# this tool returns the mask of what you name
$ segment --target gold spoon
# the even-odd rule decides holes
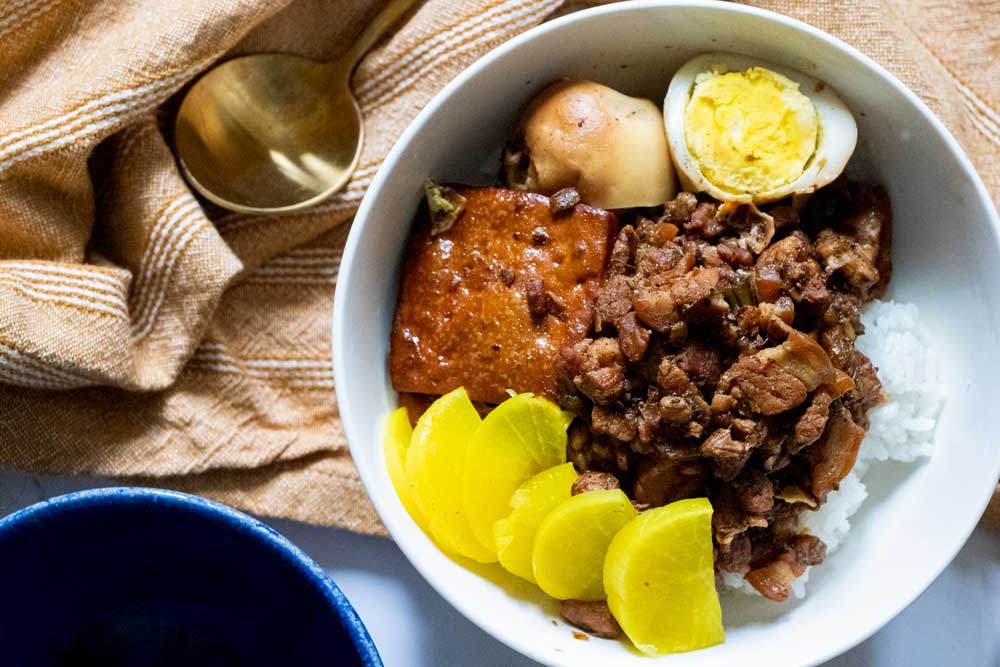
[[[350,76],[361,57],[403,16],[416,0],[389,0],[345,54],[328,64],[288,54],[259,54],[232,59],[212,69],[188,91],[179,109],[175,127],[175,142],[182,170],[190,184],[210,201],[233,211],[253,213],[289,211],[309,206],[343,188],[356,168],[363,143],[363,117],[350,88]]]

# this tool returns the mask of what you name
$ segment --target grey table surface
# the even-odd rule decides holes
[[[473,664],[483,667],[529,667],[537,664],[501,644],[460,615],[423,580],[395,545],[389,540],[282,520],[264,520],[296,543],[331,575],[359,611],[379,649],[387,667],[432,667]],[[1000,667],[1000,536],[980,527],[942,575],[912,605],[873,637],[831,662],[826,667],[894,666],[907,667]],[[0,471],[0,517],[40,500],[75,490],[111,484],[100,480],[81,478],[36,477]]]

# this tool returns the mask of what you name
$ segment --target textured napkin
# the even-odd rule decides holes
[[[170,127],[179,91],[219,58],[248,52],[287,51],[325,60],[344,50],[382,3],[359,0],[160,0],[8,0],[0,4],[0,466],[40,473],[101,475],[199,493],[253,512],[376,533],[384,532],[357,478],[338,418],[330,355],[330,319],[334,286],[348,223],[383,156],[409,121],[446,82],[489,49],[550,17],[597,3],[553,0],[428,0],[403,21],[392,36],[364,59],[353,80],[365,115],[365,145],[359,168],[345,191],[307,212],[256,217],[221,212],[191,194],[170,151]],[[925,99],[963,143],[995,196],[1000,194],[1000,4],[963,0],[856,0],[805,3],[792,0],[767,0],[753,3],[794,16],[843,38],[885,65]]]

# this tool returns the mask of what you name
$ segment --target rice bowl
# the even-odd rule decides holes
[[[874,465],[863,481],[871,497],[853,518],[851,536],[809,584],[810,595],[776,614],[764,601],[736,596],[726,607],[727,643],[705,652],[672,657],[678,665],[704,665],[738,659],[745,664],[815,664],[853,646],[879,628],[926,587],[964,542],[985,505],[1000,469],[1000,456],[982,437],[989,430],[985,398],[997,392],[995,366],[978,352],[998,346],[997,298],[986,286],[997,280],[996,216],[984,190],[955,143],[916,98],[870,60],[808,26],[757,10],[711,2],[616,4],[553,21],[506,45],[454,81],[411,126],[376,177],[351,232],[336,298],[334,355],[342,416],[358,469],[384,522],[416,567],[450,601],[475,622],[516,649],[548,664],[647,664],[614,643],[578,642],[530,601],[511,599],[503,587],[487,582],[449,561],[412,525],[394,493],[380,459],[378,419],[396,405],[385,370],[377,365],[387,352],[385,340],[392,314],[394,275],[376,267],[397,266],[405,239],[398,221],[408,219],[420,195],[420,185],[427,173],[458,179],[471,172],[491,176],[496,164],[482,164],[482,155],[495,155],[522,102],[544,81],[567,72],[598,79],[636,94],[657,95],[662,77],[698,51],[721,49],[750,53],[787,66],[801,68],[832,84],[859,115],[861,170],[886,182],[901,224],[894,246],[898,269],[890,299],[916,304],[939,350],[943,383],[952,393],[936,424],[934,457],[909,471]],[[506,102],[474,116],[461,111],[489,95]],[[912,558],[901,561],[892,553],[916,543]],[[927,425],[917,412],[908,437]],[[963,221],[952,227],[939,225],[942,219]],[[443,137],[464,137],[461,147]],[[871,431],[879,429],[875,412]]]

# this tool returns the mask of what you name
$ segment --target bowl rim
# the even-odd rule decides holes
[[[171,490],[140,487],[103,487],[72,492],[43,500],[16,511],[0,519],[0,549],[5,540],[20,531],[32,528],[51,520],[62,519],[75,513],[86,512],[99,507],[121,507],[134,506],[185,511],[199,515],[227,530],[233,530],[250,538],[293,567],[318,592],[339,618],[364,667],[382,667],[383,663],[374,642],[353,606],[337,585],[318,564],[287,538],[263,522],[221,503],[198,496]]]
[[[487,64],[548,32],[558,30],[567,25],[599,16],[641,9],[709,9],[731,14],[735,20],[749,16],[777,23],[824,42],[877,76],[881,83],[894,89],[914,107],[944,142],[974,191],[996,238],[1000,240],[1000,217],[989,193],[970,159],[953,135],[922,99],[879,63],[844,41],[810,24],[769,10],[717,0],[628,0],[577,11],[538,25],[508,40],[477,59],[435,94],[407,126],[382,162],[368,187],[356,213],[344,249],[335,293],[331,328],[335,387],[344,387],[345,372],[340,360],[347,357],[345,313],[349,296],[339,277],[352,275],[355,252],[377,196],[388,179],[388,173],[420,130],[457,89],[461,88]],[[403,522],[411,520],[404,510],[392,510],[392,500],[369,493],[369,497],[391,537],[413,566],[438,594],[482,630],[512,649],[542,664],[549,664],[550,656],[520,640],[513,629],[496,627],[488,620],[490,616],[443,584],[445,576],[427,565],[408,541],[399,539]],[[866,631],[851,637],[837,648],[825,652],[802,666],[810,667],[824,663],[853,648],[876,633],[906,608],[930,586],[954,559],[974,531],[992,496],[994,486],[984,491],[973,519],[960,531],[947,556],[928,568],[907,596],[903,596]],[[361,428],[353,420],[355,398],[348,392],[337,391],[337,401],[346,439],[353,458],[361,446]],[[366,491],[375,487],[374,473],[362,466],[356,466]],[[994,463],[994,476],[1000,476],[999,456]]]

